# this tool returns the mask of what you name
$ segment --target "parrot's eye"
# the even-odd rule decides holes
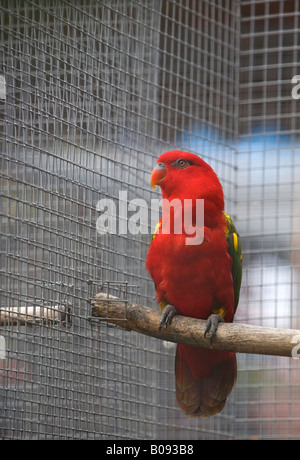
[[[192,164],[192,163],[184,159],[180,159],[176,160],[173,164],[174,166],[178,168],[183,169]]]

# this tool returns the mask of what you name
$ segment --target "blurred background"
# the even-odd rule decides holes
[[[98,200],[105,198],[118,200],[120,190],[128,192],[128,200],[159,198],[159,191],[152,191],[149,180],[152,167],[160,153],[175,148],[197,153],[215,169],[224,187],[227,211],[233,216],[242,239],[244,268],[240,303],[236,317],[237,322],[284,328],[300,328],[300,101],[293,76],[300,74],[300,0],[263,1],[259,0],[100,0],[2,0],[0,9],[1,62],[0,67],[1,224],[0,383],[0,438],[10,439],[300,439],[300,362],[294,359],[252,355],[238,355],[238,380],[224,411],[210,420],[189,419],[176,407],[173,372],[175,345],[108,326],[106,322],[91,318],[90,298],[101,290],[155,308],[153,284],[143,265],[153,228],[146,234],[97,234]],[[34,307],[58,308],[64,306],[68,317],[50,324],[7,321],[8,312]]]

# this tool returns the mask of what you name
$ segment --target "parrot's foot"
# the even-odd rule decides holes
[[[224,320],[220,315],[216,314],[212,314],[208,317],[205,329],[204,336],[204,338],[209,331],[209,335],[210,341],[212,343],[217,331],[219,322],[220,323],[225,321]]]
[[[171,322],[174,316],[178,314],[177,310],[171,305],[169,304],[167,304],[162,313],[158,328],[159,328],[160,331],[164,324],[166,328]]]

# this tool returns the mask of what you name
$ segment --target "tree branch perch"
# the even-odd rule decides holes
[[[62,305],[55,305],[53,306],[46,306],[42,307],[34,306],[22,306],[18,308],[0,308],[0,326],[34,324],[34,323],[38,324],[42,322],[46,324],[52,324],[52,323],[64,321],[66,317],[66,307]]]
[[[292,357],[297,357],[297,350],[300,346],[300,330],[281,329],[234,323],[224,323],[220,324],[212,346],[208,337],[204,338],[204,332],[206,321],[177,315],[173,319],[171,325],[159,331],[158,326],[160,318],[160,312],[147,307],[123,301],[116,297],[101,293],[92,300],[92,317],[99,317],[108,322],[139,333],[171,342],[196,346],[202,348],[230,351],[240,353],[259,354]]]

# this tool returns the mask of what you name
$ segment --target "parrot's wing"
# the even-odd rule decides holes
[[[232,219],[228,214],[224,213],[224,215],[227,224],[226,235],[228,243],[228,251],[233,261],[232,268],[233,284],[234,288],[235,304],[235,312],[239,301],[239,297],[241,284],[242,274],[242,248],[241,244],[240,237],[237,231],[234,223]]]
[[[152,235],[151,242],[152,242],[155,237],[156,237],[159,232],[159,230],[162,225],[162,217],[157,224]]]

